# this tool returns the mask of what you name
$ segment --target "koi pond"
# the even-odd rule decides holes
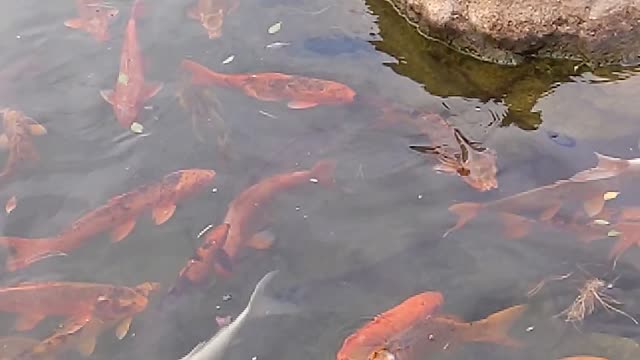
[[[593,69],[586,63],[538,59],[513,68],[480,62],[423,37],[383,0],[56,0],[4,0],[0,42],[0,97],[3,161],[0,177],[0,264],[0,359],[228,359],[232,360],[513,359],[523,360],[590,359],[627,360],[640,358],[640,197],[636,185],[640,176],[640,73],[634,68],[612,67]]]

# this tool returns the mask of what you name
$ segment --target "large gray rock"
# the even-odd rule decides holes
[[[637,63],[640,55],[640,0],[388,0],[404,15],[427,35],[444,42],[455,48],[487,61],[506,64],[517,64],[526,56],[535,56],[576,59],[599,65],[606,64]]]

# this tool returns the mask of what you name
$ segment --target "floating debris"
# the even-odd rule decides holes
[[[608,237],[616,237],[622,234],[622,233],[614,229],[610,230],[607,234]]]
[[[565,321],[573,323],[581,322],[588,316],[595,312],[598,303],[606,310],[615,312],[628,318],[633,321],[636,325],[639,325],[638,321],[630,315],[615,307],[624,304],[611,296],[603,292],[603,288],[607,286],[606,282],[597,278],[587,279],[584,286],[579,290],[579,294],[573,303],[566,309],[555,316],[566,316]]]
[[[604,193],[603,197],[605,201],[612,200],[616,198],[617,198],[620,193],[618,192],[611,191],[609,192]]]
[[[610,225],[610,222],[606,220],[602,219],[596,219],[592,221],[596,225]]]
[[[208,225],[198,233],[197,238],[200,238],[206,233],[215,225],[212,224],[210,224]]]
[[[320,181],[316,178],[311,178],[308,180],[312,183],[317,183]]]
[[[137,122],[133,122],[130,127],[130,129],[133,133],[140,134],[144,132],[144,128],[143,125]]]
[[[12,196],[6,203],[5,208],[6,214],[9,214],[15,209],[17,205],[17,201],[16,196]]]
[[[559,281],[564,280],[572,276],[574,272],[571,272],[566,274],[558,276],[552,276],[546,277],[535,286],[527,292],[527,297],[532,297],[538,293],[548,282],[553,281]]]
[[[266,45],[266,48],[269,49],[277,49],[285,47],[291,45],[291,43],[287,42],[276,42]]]
[[[230,324],[232,319],[231,316],[226,316],[222,317],[220,316],[216,316],[215,318],[217,323],[219,327],[223,327],[228,325]]]
[[[230,294],[225,294],[224,296],[223,294],[222,300],[226,302],[227,301],[231,300],[232,299],[232,295]]]
[[[260,110],[259,112],[260,114],[273,119],[277,119],[277,116],[271,114],[265,111]]]
[[[232,62],[235,58],[235,56],[233,55],[231,55],[225,59],[222,63],[223,64],[228,64]]]
[[[268,32],[270,34],[274,34],[280,31],[281,30],[282,22],[280,21],[274,24],[269,27]]]

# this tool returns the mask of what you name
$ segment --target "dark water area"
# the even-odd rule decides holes
[[[566,178],[596,164],[595,152],[626,159],[638,158],[640,74],[633,68],[590,69],[586,63],[534,59],[516,68],[487,64],[452,51],[442,44],[424,38],[384,1],[238,0],[238,8],[226,15],[221,38],[209,39],[202,25],[186,16],[190,1],[146,0],[137,28],[147,81],[164,82],[162,91],[144,103],[136,121],[145,127],[140,135],[120,126],[99,90],[112,89],[118,77],[120,53],[132,0],[109,0],[108,4],[121,10],[109,28],[111,39],[100,44],[87,33],[65,27],[63,21],[76,16],[74,1],[2,0],[0,39],[0,106],[20,110],[47,128],[47,134],[33,139],[42,160],[0,188],[0,204],[16,196],[16,210],[0,216],[0,235],[36,238],[55,235],[83,214],[114,197],[180,169],[199,168],[216,170],[215,182],[191,198],[179,202],[174,217],[157,227],[145,213],[125,241],[111,243],[107,234],[95,236],[67,256],[52,257],[15,272],[4,271],[0,276],[3,287],[20,282],[77,281],[133,286],[149,280],[162,284],[146,310],[135,317],[128,336],[118,341],[110,329],[99,337],[93,359],[179,359],[218,330],[216,316],[236,316],[244,309],[257,282],[270,270],[281,270],[268,289],[274,298],[297,305],[297,314],[250,318],[236,335],[224,358],[243,360],[333,359],[345,338],[370,319],[416,293],[439,290],[445,298],[443,312],[474,321],[514,304],[529,303],[531,307],[511,332],[525,347],[511,348],[490,344],[466,344],[424,358],[556,360],[569,355],[591,354],[615,360],[638,359],[640,327],[616,312],[599,311],[576,326],[555,316],[572,303],[586,275],[578,266],[612,284],[610,290],[630,316],[640,317],[640,253],[635,246],[623,254],[613,271],[608,256],[614,238],[585,243],[566,230],[537,227],[522,240],[506,240],[498,217],[485,212],[462,229],[442,237],[457,219],[446,209],[454,203],[491,201]],[[223,222],[230,202],[246,188],[271,175],[307,169],[323,158],[336,161],[335,187],[308,184],[283,192],[269,208],[269,230],[276,240],[267,250],[245,249],[234,263],[232,275],[178,296],[165,295],[202,239],[197,237],[203,228]],[[179,104],[184,81],[179,65],[185,57],[222,73],[280,72],[336,81],[351,87],[358,94],[353,103],[292,110],[283,102],[263,102],[235,89],[210,87],[204,101],[220,115],[215,122],[195,118]],[[434,172],[435,160],[411,150],[408,145],[429,144],[423,133],[412,127],[380,123],[377,106],[385,100],[411,109],[439,114],[468,137],[497,152],[498,189],[478,193],[456,176]],[[575,271],[576,276],[529,300],[526,292],[543,278]],[[41,340],[53,332],[61,319],[52,319],[25,335]],[[0,312],[1,336],[14,336],[13,314]],[[620,202],[631,207],[638,196],[632,183]],[[59,358],[81,358],[72,352]]]

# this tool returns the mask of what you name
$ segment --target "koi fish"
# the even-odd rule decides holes
[[[93,312],[96,301],[100,299],[106,299],[127,302],[135,302],[142,294],[158,286],[154,283],[146,283],[139,285],[135,288],[105,284],[79,283],[73,282],[45,282],[41,283],[23,283],[10,287],[0,288],[0,311],[14,313],[18,315],[15,326],[17,331],[29,331],[48,316],[63,316],[73,319],[86,317]]]
[[[603,357],[585,356],[573,356],[569,357],[566,357],[559,360],[608,360],[608,359]]]
[[[343,84],[332,81],[293,75],[278,73],[232,74],[217,73],[193,61],[185,59],[180,66],[191,73],[191,80],[193,84],[203,86],[215,85],[240,89],[248,96],[264,101],[286,101],[289,108],[294,109],[306,109],[321,105],[350,103],[354,101],[355,91]]]
[[[540,187],[487,203],[460,203],[449,207],[450,211],[458,215],[458,222],[444,234],[445,236],[454,230],[461,228],[469,221],[474,218],[482,208],[502,215],[505,222],[505,229],[520,227],[522,224],[519,219],[532,217],[542,221],[547,221],[553,218],[564,207],[573,203],[578,203],[589,218],[596,216],[603,210],[605,202],[604,194],[609,191],[614,191],[621,187],[621,175],[637,172],[640,168],[640,158],[628,160],[610,157],[596,153],[599,163],[594,167],[580,172],[568,179],[558,181],[552,184]]]
[[[439,114],[420,112],[410,112],[400,108],[395,104],[391,104],[383,100],[384,105],[380,106],[380,99],[375,99],[374,103],[382,111],[383,120],[388,123],[404,122],[418,129],[419,132],[429,138],[432,144],[431,146],[415,145],[409,146],[413,150],[425,154],[434,155],[439,163],[433,167],[435,171],[448,174],[456,174],[471,187],[480,191],[488,191],[498,187],[497,177],[496,154],[494,150],[480,145],[467,139],[458,129],[451,126]]]
[[[205,342],[200,343],[190,352],[179,360],[215,360],[224,359],[225,352],[231,342],[235,339],[238,332],[249,319],[271,315],[276,315],[289,314],[297,312],[297,308],[292,305],[281,303],[269,297],[264,293],[267,285],[273,278],[278,271],[272,271],[265,275],[257,284],[251,296],[247,307],[239,314],[237,318],[228,325],[219,330],[212,338]]]
[[[258,249],[268,249],[274,241],[273,235],[266,231],[258,232],[265,224],[265,219],[261,216],[265,206],[273,200],[278,194],[287,189],[295,187],[311,182],[316,182],[330,186],[334,183],[333,175],[335,168],[335,163],[328,160],[323,160],[318,162],[309,170],[298,171],[275,175],[262,180],[243,191],[229,204],[227,213],[223,222],[230,226],[227,238],[220,250],[225,254],[222,258],[229,258],[229,265],[244,247],[248,246]],[[217,273],[224,276],[230,274],[231,269],[222,262],[217,261],[215,267]],[[215,236],[215,233],[210,233],[208,237]]]
[[[118,339],[122,340],[128,332],[133,317],[143,311],[147,306],[150,292],[159,289],[159,283],[146,283],[134,288],[136,296],[126,297],[115,297],[101,296],[96,299],[95,305],[91,314],[83,317],[73,318],[51,336],[19,354],[14,360],[41,359],[68,349],[74,348],[86,357],[92,354],[95,348],[97,337],[106,330],[116,327],[115,334]]]
[[[482,320],[467,323],[459,320],[452,316],[435,314],[443,300],[442,295],[438,293],[427,292],[415,296],[377,317],[355,333],[346,339],[337,355],[337,360],[385,360],[400,359],[407,360],[423,358],[427,354],[444,350],[461,343],[470,342],[483,342],[494,343],[514,347],[520,346],[520,342],[509,337],[508,332],[516,320],[520,318],[526,309],[526,305],[517,305],[498,312]],[[415,302],[423,306],[416,308]]]
[[[219,262],[223,263],[225,268],[229,268],[232,266],[226,263],[228,259],[221,249],[225,243],[230,229],[229,224],[224,223],[211,230],[210,234],[205,239],[202,245],[196,250],[195,255],[191,258],[180,272],[176,284],[170,291],[170,293],[177,293],[190,286],[206,284],[214,267],[215,262]]]
[[[235,1],[236,0],[198,0],[196,4],[188,10],[187,15],[194,20],[200,21],[202,25],[207,32],[210,39],[215,39],[221,37],[223,24],[225,15],[236,9],[238,5]],[[230,4],[231,1],[235,4]]]
[[[4,109],[0,111],[3,116],[3,129],[4,133],[0,136],[0,148],[6,148],[9,152],[9,156],[3,169],[0,173],[0,184],[6,183],[13,178],[20,168],[24,166],[26,162],[37,162],[40,158],[36,149],[33,143],[32,137],[46,134],[46,128],[39,124],[19,111],[10,109]]]
[[[218,150],[222,153],[225,158],[229,158],[229,145],[230,129],[226,126],[223,118],[220,114],[221,103],[210,89],[196,86],[185,85],[180,88],[177,95],[180,105],[186,110],[191,113],[191,118],[193,133],[200,142],[206,142],[202,134],[203,130],[201,124],[206,126],[206,128],[212,130],[216,135],[216,143]]]
[[[120,62],[120,70],[116,83],[115,90],[102,90],[100,93],[105,100],[112,105],[116,117],[119,123],[124,127],[129,128],[136,119],[142,104],[158,93],[163,87],[163,83],[151,83],[145,82],[144,75],[142,54],[138,44],[136,26],[136,18],[141,11],[141,0],[136,0],[133,5],[132,12],[126,28],[124,43],[122,48]]]
[[[158,225],[163,224],[173,216],[178,202],[196,193],[212,183],[215,176],[215,171],[203,169],[188,169],[174,172],[164,177],[160,182],[144,185],[111,199],[104,205],[83,215],[56,236],[45,238],[0,237],[0,246],[8,247],[10,254],[6,266],[9,271],[14,271],[50,256],[65,254],[79,247],[87,240],[97,235],[110,230],[112,242],[118,242],[124,239],[134,229],[138,217],[147,210],[151,209],[153,221]]]
[[[93,36],[97,41],[102,42],[109,40],[110,36],[108,31],[109,25],[120,12],[117,8],[105,4],[99,0],[77,0],[75,1],[78,14],[77,18],[71,19],[64,22],[65,26],[74,29],[82,30]]]

